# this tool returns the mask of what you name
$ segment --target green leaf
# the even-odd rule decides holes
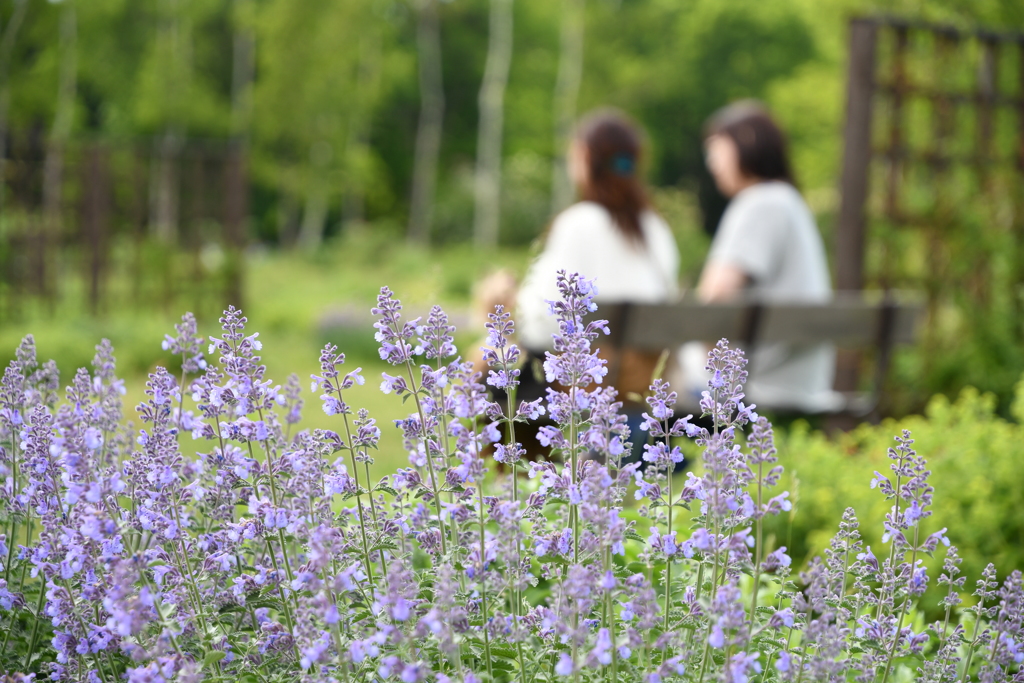
[[[369,552],[374,552],[382,550],[396,550],[398,546],[393,539],[385,537],[378,540],[369,550]]]
[[[206,653],[203,662],[203,666],[206,667],[210,666],[222,660],[227,654],[223,651],[213,650]]]
[[[390,495],[397,497],[397,491],[390,486],[382,483],[380,483],[374,488],[374,492],[381,491]]]

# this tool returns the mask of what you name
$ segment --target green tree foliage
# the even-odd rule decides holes
[[[414,6],[395,0],[349,0],[337,4],[300,0],[93,0],[78,7],[79,47],[76,136],[123,138],[160,134],[172,125],[189,137],[225,137],[231,129],[232,36],[241,24],[254,32],[257,64],[252,126],[257,225],[264,238],[287,237],[289,205],[300,215],[313,187],[322,185],[334,225],[349,187],[359,184],[366,193],[366,216],[402,223],[407,206],[418,104]],[[703,175],[699,135],[703,120],[716,108],[742,96],[766,99],[792,132],[799,176],[805,189],[824,191],[816,208],[831,210],[839,161],[847,17],[880,9],[927,19],[962,24],[1021,25],[1024,9],[1014,0],[900,2],[883,6],[861,0],[782,0],[776,2],[693,0],[599,0],[586,4],[585,60],[579,110],[613,104],[635,115],[646,127],[653,143],[652,178],[657,184],[696,187]],[[552,92],[557,69],[561,5],[538,0],[515,2],[515,38],[505,117],[506,194],[548,191],[552,146]],[[471,185],[465,181],[475,155],[479,92],[487,49],[488,3],[484,0],[454,0],[440,5],[446,110],[441,161],[439,222],[434,239],[459,240],[469,234]],[[20,131],[52,122],[59,63],[59,3],[29,0],[28,14],[12,54],[11,125]],[[541,230],[547,211],[524,212],[514,198],[505,209],[506,240],[528,240]],[[10,18],[15,3],[0,2],[0,23]]]

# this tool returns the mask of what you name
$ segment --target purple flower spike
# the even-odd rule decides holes
[[[376,331],[375,338],[380,344],[379,353],[381,358],[393,365],[406,364],[425,352],[422,345],[412,343],[423,329],[418,325],[419,319],[403,323],[401,321],[402,303],[393,297],[391,290],[383,286],[377,299],[377,306],[371,309],[372,314],[380,318],[374,325]],[[443,349],[437,348],[438,353]]]
[[[182,316],[182,322],[175,325],[176,336],[165,335],[165,339],[161,347],[172,354],[182,356],[182,370],[187,374],[194,374],[206,369],[207,364],[201,349],[203,337],[197,335],[197,324],[194,315],[190,312]]]
[[[433,306],[429,314],[427,324],[423,329],[420,344],[425,350],[425,358],[430,359],[444,359],[456,355],[457,350],[454,344],[452,335],[457,329],[453,326],[448,324],[448,317],[439,306]]]

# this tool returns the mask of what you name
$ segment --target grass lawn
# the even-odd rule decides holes
[[[298,374],[305,392],[304,428],[344,428],[321,411],[317,397],[308,394],[309,375],[318,371],[319,351],[328,340],[348,355],[348,367],[362,366],[368,384],[355,388],[347,400],[355,407],[366,407],[378,421],[384,434],[377,469],[382,472],[403,464],[398,431],[390,427],[390,420],[405,416],[408,407],[379,391],[380,373],[388,368],[377,357],[370,312],[381,286],[388,285],[413,315],[426,315],[431,305],[441,304],[457,324],[456,342],[462,350],[470,349],[481,339],[483,330],[464,329],[474,284],[490,271],[505,267],[521,278],[530,260],[530,249],[510,248],[481,253],[465,243],[436,248],[410,247],[399,234],[371,227],[353,228],[310,254],[253,247],[246,256],[243,307],[251,331],[259,331],[268,377],[283,385],[290,373]],[[114,344],[120,375],[127,380],[126,417],[134,418],[134,406],[142,399],[146,374],[158,366],[177,367],[159,344],[186,310],[196,313],[202,335],[218,335],[223,296],[215,288],[205,289],[190,279],[197,266],[192,258],[167,254],[155,245],[148,246],[142,285],[154,300],[162,278],[171,278],[180,292],[174,300],[146,308],[130,302],[129,245],[124,244],[108,284],[109,300],[105,313],[97,317],[87,312],[80,265],[70,259],[61,265],[60,299],[51,311],[32,301],[23,302],[21,319],[0,322],[0,362],[7,364],[24,334],[34,333],[40,359],[56,359],[65,383],[78,367],[89,366],[97,343],[105,336]],[[708,244],[694,221],[694,211],[681,192],[659,192],[655,203],[676,230],[683,258],[684,285],[698,271]]]
[[[464,246],[433,250],[409,247],[402,241],[367,231],[331,242],[314,254],[261,250],[251,251],[246,266],[244,309],[250,331],[259,331],[268,377],[283,385],[290,373],[299,374],[305,401],[303,428],[326,428],[344,431],[340,419],[323,414],[317,396],[309,394],[309,374],[319,372],[318,356],[325,342],[335,343],[348,357],[347,368],[362,367],[368,383],[351,391],[346,400],[354,407],[366,407],[382,428],[383,436],[376,469],[382,474],[405,464],[399,434],[389,421],[407,415],[410,406],[379,391],[380,373],[389,367],[377,357],[370,312],[381,286],[389,285],[411,313],[422,314],[435,302],[465,319],[474,282],[493,268],[507,267],[521,273],[528,261],[527,250],[508,250],[479,254]],[[62,285],[64,294],[55,311],[34,310],[27,305],[23,319],[0,325],[0,360],[6,365],[24,334],[34,334],[40,359],[56,359],[65,384],[77,367],[88,366],[99,339],[106,337],[114,344],[120,374],[127,380],[126,417],[134,420],[134,406],[142,400],[146,373],[158,365],[173,366],[172,358],[160,348],[161,341],[186,310],[197,308],[183,303],[179,311],[112,306],[108,314],[95,319],[81,306],[80,283],[68,277]],[[214,312],[221,305],[215,293],[197,314],[202,335],[218,335],[219,329]],[[323,320],[337,318],[332,311],[356,312],[356,327],[324,327]],[[456,338],[463,349],[476,342],[481,333],[460,330]]]

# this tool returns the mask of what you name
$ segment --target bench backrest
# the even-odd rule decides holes
[[[840,348],[851,349],[872,347],[876,350],[874,381],[868,402],[872,407],[876,404],[894,345],[914,342],[924,307],[912,297],[890,295],[883,298],[869,298],[860,293],[836,293],[830,301],[817,303],[781,302],[749,300],[722,304],[704,304],[691,300],[670,304],[603,304],[596,315],[608,319],[611,335],[598,343],[612,348],[652,351],[675,348],[688,341],[704,341],[712,344],[723,337],[748,350],[765,343],[831,343]],[[609,367],[610,375],[616,375],[618,368]]]
[[[740,344],[785,342],[790,343],[813,343],[830,342],[840,347],[849,348],[911,343],[915,339],[917,324],[923,311],[921,304],[891,299],[872,301],[859,296],[842,295],[824,303],[783,303],[752,301],[718,304],[701,304],[692,300],[669,304],[603,304],[597,315],[609,320],[611,331],[610,343],[613,347],[652,350],[669,348],[688,341],[714,342],[723,337]]]

